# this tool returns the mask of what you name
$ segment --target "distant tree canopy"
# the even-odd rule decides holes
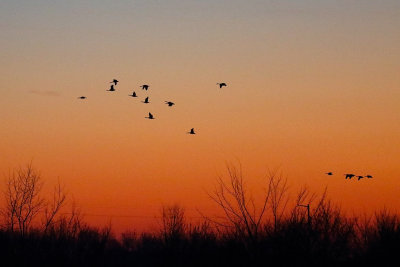
[[[6,177],[5,202],[2,207],[3,223],[0,229],[0,257],[3,263],[11,263],[11,266],[220,266],[398,266],[398,251],[400,251],[400,216],[383,210],[372,216],[347,217],[327,197],[326,192],[319,198],[305,188],[301,189],[291,203],[286,180],[272,172],[265,180],[265,187],[260,202],[255,202],[255,198],[247,188],[241,167],[227,166],[228,179],[218,177],[216,189],[208,195],[221,208],[223,216],[219,218],[210,218],[204,215],[204,222],[193,224],[187,221],[184,207],[177,204],[162,206],[159,231],[138,233],[134,229],[116,238],[112,232],[111,224],[101,229],[92,227],[83,222],[82,216],[76,205],[72,205],[72,210],[66,215],[60,212],[65,205],[67,196],[64,189],[59,183],[55,186],[51,200],[44,199],[41,192],[43,184],[40,174],[30,164],[25,167],[17,169]]]

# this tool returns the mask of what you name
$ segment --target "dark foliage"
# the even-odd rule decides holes
[[[162,216],[160,232],[154,233],[125,232],[118,239],[112,234],[111,225],[101,229],[91,227],[84,223],[79,210],[74,204],[69,215],[58,214],[65,200],[65,193],[60,185],[56,186],[52,202],[46,202],[40,195],[40,176],[29,166],[14,173],[9,177],[5,196],[6,206],[0,210],[3,217],[3,226],[0,230],[0,252],[1,266],[178,266],[346,266],[400,266],[399,256],[400,250],[400,216],[384,210],[371,217],[347,217],[323,195],[319,201],[305,189],[300,190],[292,210],[286,209],[288,204],[286,181],[272,175],[268,182],[261,208],[257,209],[255,200],[247,193],[241,169],[229,168],[230,182],[219,179],[215,192],[211,197],[223,210],[226,215],[225,220],[217,221],[204,217],[205,221],[197,226],[186,222],[184,209],[178,205],[166,206],[162,208]],[[40,212],[45,215],[40,221]]]
[[[361,232],[357,220],[345,218],[337,211],[330,210],[315,215],[311,223],[301,218],[283,220],[277,230],[273,224],[264,226],[257,243],[250,243],[238,237],[236,232],[217,232],[206,223],[198,226],[186,226],[175,236],[166,237],[165,232],[155,234],[145,233],[125,233],[117,240],[111,233],[110,228],[96,229],[84,225],[74,231],[60,227],[53,228],[48,231],[31,230],[22,237],[18,232],[0,230],[0,256],[2,260],[2,266],[390,266],[396,266],[400,244],[400,221],[398,216],[383,212],[376,214],[374,222],[364,226]]]

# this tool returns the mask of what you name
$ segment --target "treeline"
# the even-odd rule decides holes
[[[161,214],[161,226],[159,232],[147,233],[126,232],[116,237],[112,232],[111,225],[101,228],[95,228],[84,223],[83,218],[78,209],[74,206],[68,214],[61,213],[66,197],[63,189],[60,185],[56,186],[51,201],[40,197],[40,175],[29,166],[15,172],[8,177],[5,193],[5,204],[2,208],[3,222],[0,232],[0,254],[2,266],[399,266],[400,245],[400,216],[384,210],[372,216],[348,217],[323,194],[320,198],[303,188],[292,200],[288,192],[285,179],[275,174],[270,174],[261,197],[257,202],[246,188],[241,169],[229,166],[227,179],[219,178],[214,191],[209,194],[211,199],[221,208],[222,217],[217,219],[204,216],[204,222],[194,225],[186,220],[184,208],[179,205],[163,206]]]

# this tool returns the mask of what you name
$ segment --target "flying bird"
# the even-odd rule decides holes
[[[226,86],[228,85],[225,83],[217,83],[218,86],[219,84],[219,88],[223,88],[221,87]]]
[[[176,104],[170,101],[165,101],[166,104],[171,107],[172,106]]]
[[[114,83],[115,85],[116,86],[119,81],[115,79],[114,78],[112,82],[109,83]]]
[[[373,176],[369,175],[364,176],[369,179],[373,178]]]
[[[114,86],[115,85],[111,85],[110,89],[106,91],[115,91]]]
[[[80,97],[77,98],[79,99],[86,99],[88,97],[84,96],[80,96]]]
[[[130,94],[129,96],[133,97],[137,97],[136,93],[135,92],[134,90],[131,96]]]
[[[190,128],[192,129],[188,132],[186,133],[194,135],[195,134],[194,129],[195,128]]]
[[[363,176],[356,176],[358,177],[358,181],[363,178],[365,177]]]
[[[354,177],[356,175],[352,174],[345,174],[345,179],[349,179],[348,178],[350,179]]]
[[[331,172],[327,172],[329,173],[325,173],[330,176],[334,174]]]
[[[143,84],[145,85],[139,86],[142,87],[142,91],[144,88],[144,90],[148,90],[149,86],[150,85]]]
[[[145,103],[151,103],[149,101],[149,97],[146,97],[144,101],[141,102]]]
[[[144,117],[150,119],[154,119],[154,117],[149,111],[149,116],[148,117]]]
[[[116,79],[113,79],[112,82],[109,82],[115,84],[116,85],[118,85],[116,84],[120,82]]]

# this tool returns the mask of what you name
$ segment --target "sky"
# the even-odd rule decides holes
[[[278,170],[284,174],[293,192],[305,184],[318,193],[327,186],[330,198],[350,212],[368,212],[384,207],[399,210],[400,180],[400,2],[396,0],[373,0],[319,1],[315,0],[247,1],[226,0],[182,1],[107,1],[1,0],[0,5],[0,150],[0,173],[4,181],[10,170],[31,162],[41,173],[48,189],[60,179],[92,224],[101,225],[111,220],[116,229],[156,227],[154,216],[158,216],[162,205],[180,203],[191,217],[199,216],[196,210],[214,214],[216,209],[206,193],[212,191],[217,175],[226,175],[226,162],[241,162],[249,188],[260,189],[267,170]],[[349,172],[361,175],[371,174],[375,178],[358,182],[345,180],[343,174]],[[106,92],[113,78],[120,80],[115,92]],[[164,104],[166,100],[176,102],[172,109]],[[225,82],[229,85],[219,90],[217,82]],[[150,89],[146,92],[138,87],[149,83]],[[149,111],[155,115],[155,120],[145,119]],[[138,93],[138,99],[128,97],[134,90]],[[141,102],[147,95],[151,103],[146,105]],[[197,135],[185,134],[194,127]],[[327,177],[324,173],[331,170],[335,175]],[[87,100],[76,99],[82,95],[87,96]]]

